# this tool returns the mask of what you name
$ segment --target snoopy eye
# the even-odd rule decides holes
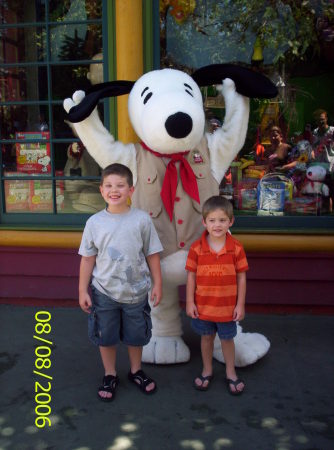
[[[151,98],[153,94],[150,92],[151,93],[147,93],[149,94],[145,96],[143,103],[146,104],[150,98]]]
[[[143,103],[146,104],[147,102],[151,97],[153,95],[152,92],[149,92],[145,97]],[[148,89],[149,91],[149,88],[147,87],[142,91],[141,96],[142,98],[144,94]]]
[[[193,91],[192,90],[191,86],[186,83],[184,83],[184,86],[189,89],[185,89],[186,92],[193,97],[193,96],[192,92],[189,91]]]

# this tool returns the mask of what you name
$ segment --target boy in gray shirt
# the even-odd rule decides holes
[[[83,234],[79,252],[81,256],[79,283],[79,304],[84,312],[89,313],[88,324],[88,331],[91,341],[99,347],[105,373],[102,386],[98,388],[98,396],[103,401],[113,401],[119,380],[116,371],[116,345],[121,341],[128,346],[130,365],[128,378],[146,394],[151,394],[157,390],[156,382],[147,376],[141,369],[142,346],[148,343],[151,337],[150,307],[148,301],[148,293],[151,288],[151,299],[154,307],[159,304],[162,294],[162,284],[159,252],[163,249],[151,219],[146,212],[129,206],[129,201],[134,190],[132,172],[123,164],[111,164],[102,171],[100,192],[107,205],[106,209],[88,218]],[[88,290],[91,282],[92,298]],[[151,276],[153,283],[151,287]]]

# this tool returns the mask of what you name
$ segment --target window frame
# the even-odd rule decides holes
[[[5,176],[0,169],[0,228],[24,228],[37,227],[42,228],[55,226],[69,228],[82,228],[91,213],[69,213],[57,212],[56,203],[56,182],[63,180],[90,180],[99,181],[99,177],[84,176],[80,177],[70,176],[55,176],[55,144],[69,144],[80,141],[76,138],[55,138],[52,133],[53,127],[53,117],[52,108],[56,106],[62,106],[63,100],[52,100],[52,82],[51,72],[53,67],[65,65],[82,65],[91,63],[91,59],[77,60],[53,61],[50,54],[50,27],[59,26],[60,22],[49,21],[49,1],[45,3],[45,21],[4,24],[0,24],[0,30],[10,28],[19,29],[33,27],[46,29],[46,58],[42,61],[7,63],[2,63],[1,67],[5,69],[12,67],[46,67],[47,75],[47,86],[48,100],[29,100],[0,102],[0,106],[25,106],[29,105],[46,106],[48,110],[49,120],[50,139],[45,141],[50,143],[51,171],[50,175],[39,175]],[[53,213],[44,213],[9,212],[5,211],[5,193],[4,184],[6,180],[33,180],[51,181],[53,187],[52,192]],[[115,51],[114,47],[115,37],[114,0],[110,2],[102,0],[102,17],[98,19],[71,21],[66,21],[66,25],[97,24],[102,26],[103,67],[104,79],[109,80],[109,74],[115,70]],[[116,135],[117,125],[117,114],[115,99],[103,100],[104,108],[104,125]],[[11,139],[3,139],[0,135],[0,145],[13,145],[23,140]],[[25,139],[24,143],[40,142],[35,139]],[[0,162],[2,168],[2,153],[0,153]],[[112,121],[111,116],[116,119]],[[108,45],[109,41],[113,44]]]
[[[334,233],[334,216],[302,216],[260,217],[253,215],[237,215],[234,227],[235,231],[251,233],[275,232],[282,233]],[[86,220],[92,214],[56,212],[56,192],[53,188],[53,203],[54,213],[22,213],[4,212],[5,199],[4,184],[5,179],[15,179],[15,177],[5,177],[1,169],[0,174],[0,228],[19,228],[26,229],[35,228],[42,229],[56,227],[60,229],[82,229]],[[14,67],[22,67],[34,65],[38,67],[46,66],[47,70],[48,92],[48,101],[30,101],[1,102],[1,105],[21,105],[35,104],[39,106],[47,106],[49,115],[49,129],[53,129],[53,122],[52,107],[62,105],[62,100],[52,100],[51,85],[51,69],[53,65],[74,64],[89,64],[91,60],[80,60],[61,62],[52,61],[50,57],[50,39],[49,28],[54,25],[59,25],[59,22],[46,22],[23,23],[0,25],[0,30],[6,28],[46,27],[46,36],[47,56],[45,61],[30,63],[5,63],[0,65],[5,68]],[[153,0],[143,1],[143,25],[144,70],[160,69],[160,36],[159,13],[159,2]],[[115,0],[102,0],[102,18],[97,20],[79,21],[69,21],[65,24],[94,23],[100,23],[102,27],[103,59],[104,80],[115,79],[116,74],[115,25]],[[117,112],[116,99],[105,99],[104,104],[104,123],[117,140]],[[34,179],[51,180],[54,187],[56,182],[63,179],[70,180],[78,180],[78,177],[56,177],[54,167],[54,146],[59,143],[66,144],[72,143],[80,139],[65,139],[54,138],[51,134],[50,138],[51,156],[51,176],[34,176]],[[0,139],[0,147],[4,144],[15,144],[16,140]],[[49,17],[48,2],[45,2],[45,18]],[[98,177],[80,177],[81,180],[98,180]],[[19,176],[18,180],[31,179],[31,177]],[[24,142],[36,142],[31,139]],[[0,159],[2,163],[1,153]]]
[[[334,204],[332,215],[294,215],[272,216],[257,216],[256,212],[249,214],[243,212],[240,216],[235,209],[235,221],[233,227],[233,232],[242,233],[253,233],[260,234],[264,233],[275,234],[273,233],[284,234],[292,233],[295,234],[303,234],[307,233],[314,234],[334,234]],[[159,2],[155,2],[153,15],[154,19],[154,41],[154,65],[156,69],[160,69],[160,25]]]

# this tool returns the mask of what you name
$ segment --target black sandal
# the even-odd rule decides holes
[[[137,372],[133,374],[132,374],[130,370],[128,374],[128,379],[132,382],[143,392],[148,395],[152,394],[157,390],[157,386],[155,381],[147,376],[142,370],[138,370]],[[146,390],[147,386],[152,383],[154,383],[154,386],[155,385],[153,389],[149,391]]]
[[[193,385],[195,389],[201,391],[205,391],[209,389],[211,382],[213,378],[213,375],[204,376],[202,375],[198,375],[194,380]],[[196,380],[197,378],[201,380],[202,384],[200,385],[196,384]],[[208,384],[203,386],[203,385],[206,380],[208,383]]]
[[[117,387],[119,383],[119,379],[117,375],[115,376],[111,375],[107,375],[103,377],[103,385],[101,385],[98,389],[98,393],[97,393],[100,400],[106,402],[110,402],[114,400],[116,391],[116,387]],[[110,397],[102,397],[99,393],[100,391],[104,391],[112,394],[112,396]]]
[[[241,395],[243,392],[245,388],[245,384],[244,384],[243,380],[236,378],[238,379],[234,381],[230,379],[226,378],[225,380],[228,388],[228,392],[232,395],[234,396]],[[237,390],[237,385],[243,383],[244,385],[243,389],[241,390]],[[232,390],[231,386],[232,384],[235,388],[235,390]]]

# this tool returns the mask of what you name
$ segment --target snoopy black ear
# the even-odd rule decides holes
[[[131,90],[134,84],[133,81],[118,80],[99,84],[93,86],[88,90],[86,95],[80,104],[73,106],[67,115],[66,119],[73,123],[80,122],[89,116],[96,106],[101,99],[108,97],[116,97],[122,95],[128,94]]]
[[[223,79],[228,78],[232,79],[234,82],[236,87],[236,91],[242,95],[251,98],[273,98],[278,95],[278,91],[276,87],[269,78],[260,73],[242,66],[230,64],[213,64],[201,68],[195,71],[192,75],[192,77],[197,84],[201,87],[217,84],[221,84]]]

